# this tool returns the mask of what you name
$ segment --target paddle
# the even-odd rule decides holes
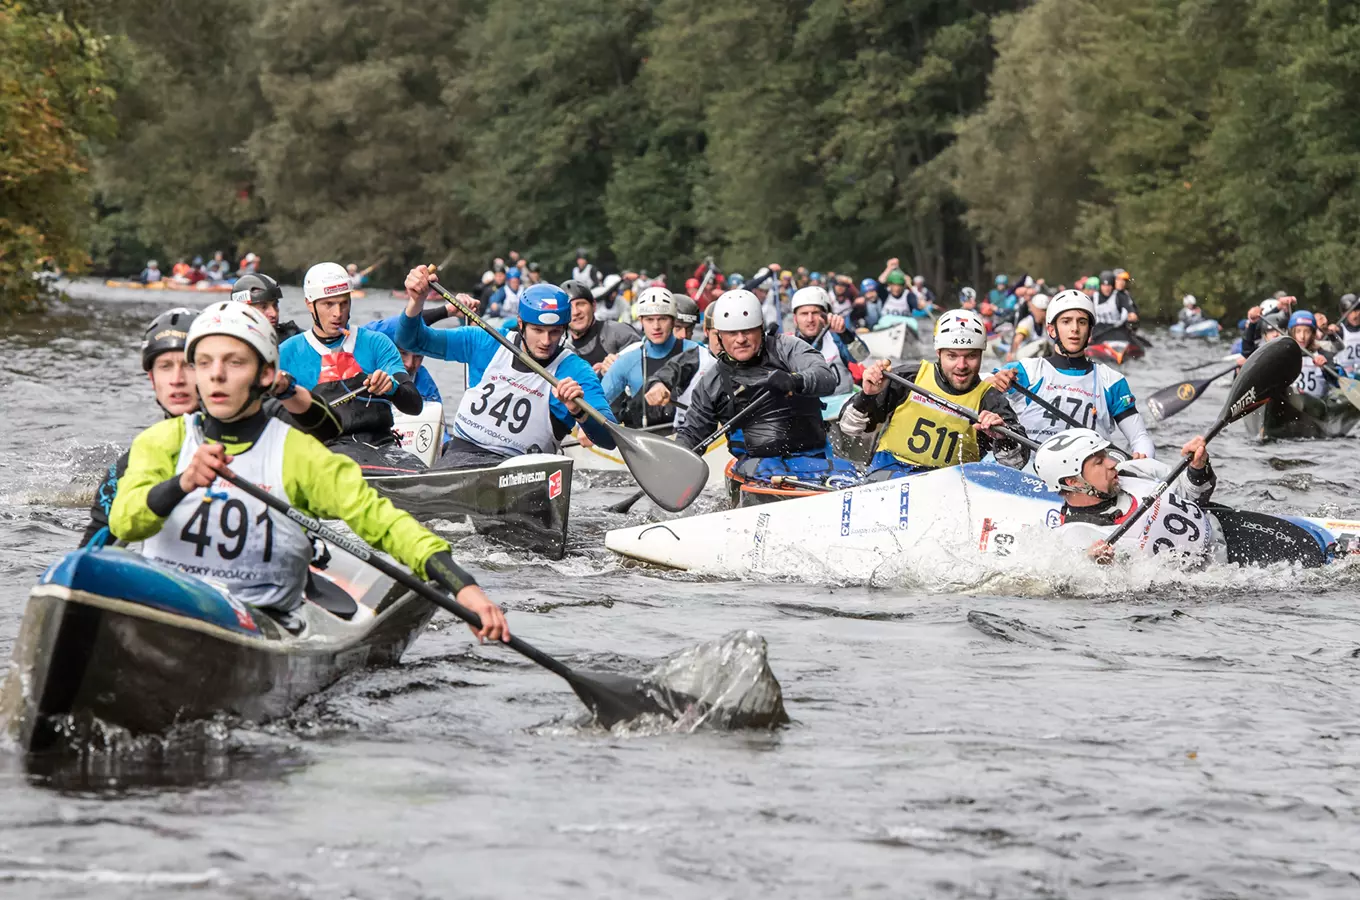
[[[884,371],[885,377],[907,388],[911,391],[938,404],[975,424],[980,420],[977,411],[953,402],[918,385],[906,378],[890,371]],[[987,430],[1011,439],[1033,451],[1038,450],[1039,444],[1026,436],[1016,432],[1005,426],[996,426]]]
[[[1360,409],[1360,381],[1349,377],[1340,369],[1326,364],[1323,369],[1326,373],[1337,379],[1339,388],[1344,396],[1351,404]]]
[[[1149,397],[1145,404],[1150,417],[1155,424],[1183,410],[1199,398],[1208,385],[1219,379],[1236,371],[1236,365],[1204,379],[1184,381],[1161,389]]]
[[[772,396],[766,392],[751,401],[748,405],[720,427],[712,434],[700,442],[693,448],[693,452],[701,459],[711,446],[724,437],[735,427],[748,419],[758,407],[762,406]],[[644,495],[646,491],[639,491],[609,507],[610,511],[618,513],[627,513]]]
[[[1262,513],[1236,509],[1211,503],[1208,508],[1222,529],[1229,563],[1257,566],[1278,562],[1297,563],[1309,568],[1321,567],[1329,561],[1327,551],[1306,528],[1282,518]]]
[[[1238,354],[1229,354],[1221,358],[1202,363],[1184,370],[1185,373],[1194,372],[1207,367],[1224,363],[1230,361],[1236,363],[1238,359]]]
[[[1078,420],[1070,414],[1063,411],[1056,405],[1044,399],[1036,393],[1021,385],[1017,381],[1013,381],[1011,388],[1030,399],[1051,414],[1075,428],[1088,428],[1089,426]],[[1113,446],[1109,449],[1125,459],[1129,459],[1129,454],[1120,448]]]
[[[694,699],[643,681],[611,673],[586,673],[575,670],[517,637],[512,636],[506,643],[513,650],[564,679],[601,724],[607,728],[645,713],[658,713],[674,720],[696,703]],[[254,484],[223,471],[221,478],[291,519],[312,535],[342,549],[428,601],[446,610],[476,628],[482,627],[480,617],[455,599],[383,557],[361,541],[332,529]]]
[[[659,436],[626,428],[610,420],[583,400],[577,400],[578,405],[593,419],[610,433],[623,460],[644,492],[661,507],[672,512],[682,511],[697,497],[707,482],[708,468],[701,456],[675,442]],[[517,360],[556,387],[559,381],[540,364],[483,320],[437,281],[430,281],[431,287],[463,313],[469,321],[480,327],[511,353]]]
[[[1302,360],[1297,344],[1287,340],[1275,340],[1264,345],[1248,358],[1232,388],[1216,423],[1205,435],[1206,444],[1228,425],[1268,402],[1275,395],[1287,389],[1298,376],[1302,368]],[[1189,466],[1192,457],[1184,457],[1178,465],[1132,513],[1104,542],[1111,546],[1132,528],[1152,505]]]

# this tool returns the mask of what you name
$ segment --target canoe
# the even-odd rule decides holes
[[[850,461],[838,458],[829,462],[837,468],[831,469],[814,462],[807,467],[810,471],[803,471],[793,468],[783,473],[775,473],[767,478],[753,478],[737,472],[738,461],[734,458],[724,471],[729,508],[736,509],[810,496],[845,487],[862,479]]]
[[[627,472],[628,468],[617,450],[606,450],[595,445],[588,446],[581,444],[578,437],[568,437],[561,445],[562,454],[573,461],[575,469],[585,471]],[[733,460],[725,438],[712,446],[704,457],[709,469],[708,487],[723,484],[725,467]],[[667,431],[663,429],[656,433],[666,435]]]
[[[168,282],[164,280],[150,283],[145,283],[137,281],[108,279],[104,283],[105,286],[110,288],[144,290],[162,290],[166,289]]]
[[[1360,421],[1360,410],[1348,401],[1341,389],[1332,389],[1322,402],[1309,397],[1310,403],[1295,393],[1283,400],[1275,400],[1245,417],[1243,421],[1248,436],[1259,441],[1282,439],[1324,439],[1346,437]]]
[[[162,283],[166,290],[196,293],[229,293],[233,290],[234,279],[229,281],[215,281],[206,280],[193,283],[178,282],[172,279]]]
[[[296,639],[270,618],[190,575],[146,561],[131,551],[109,548],[71,552],[45,572],[31,592],[14,648],[8,676],[0,690],[0,731],[25,751],[41,751],[58,745],[63,730],[93,718],[136,735],[162,733],[175,724],[226,714],[253,723],[288,715],[303,700],[360,667],[395,664],[428,623],[436,608],[335,547],[324,573],[313,570],[313,592],[319,601],[302,604],[308,630]]]
[[[1053,546],[1048,531],[1059,523],[1060,499],[1036,477],[991,463],[971,463],[893,480],[757,506],[612,530],[606,534],[606,547],[615,553],[656,565],[716,576],[800,577],[834,582],[870,580],[881,566],[899,558],[954,559],[961,554],[1006,556]],[[1231,562],[1272,562],[1287,558],[1313,565],[1360,544],[1360,521],[1304,519],[1225,510],[1214,513],[1228,523],[1227,559]]]
[[[1217,320],[1205,319],[1187,326],[1177,323],[1170,326],[1169,333],[1172,337],[1194,339],[1217,340],[1220,334],[1220,325]]]
[[[917,338],[918,327],[915,320],[906,317],[892,316],[878,322],[873,330],[855,335],[869,351],[870,356],[875,359],[884,358],[898,360],[908,358],[910,349],[915,351],[920,347]]]
[[[445,423],[442,403],[426,400],[419,415],[408,415],[393,409],[394,431],[402,448],[417,457],[428,467],[433,466],[445,439]]]
[[[559,455],[533,454],[510,458],[496,466],[461,469],[433,469],[418,471],[363,467],[366,479],[377,491],[421,521],[469,519],[475,530],[512,546],[560,559],[566,552],[573,460]]]
[[[1089,358],[1118,365],[1130,360],[1142,358],[1145,354],[1143,347],[1135,342],[1120,340],[1111,340],[1096,343],[1087,347],[1086,354]]]

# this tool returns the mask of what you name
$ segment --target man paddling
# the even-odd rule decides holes
[[[802,340],[789,335],[765,335],[761,300],[745,289],[725,292],[705,313],[709,329],[717,331],[718,363],[701,376],[690,397],[689,409],[682,426],[676,431],[676,441],[692,448],[708,437],[721,422],[729,421],[762,393],[770,395],[739,431],[729,436],[729,449],[738,460],[735,472],[740,476],[765,480],[776,474],[819,477],[838,472],[853,473],[853,466],[830,455],[820,398],[835,393],[838,377],[819,352]]]
[[[195,382],[184,352],[188,330],[198,314],[194,309],[176,308],[157,316],[146,329],[141,348],[142,365],[150,381],[155,399],[166,418],[185,415],[199,408],[199,398]],[[332,438],[340,433],[338,421],[326,405],[297,384],[286,372],[280,370],[265,402],[266,411],[275,417],[287,413],[286,422],[322,440]],[[108,539],[108,515],[117,492],[117,486],[127,467],[129,454],[125,451],[109,468],[95,495],[90,511],[90,520],[78,546],[102,546]]]
[[[259,272],[241,277],[232,285],[231,300],[247,303],[260,311],[274,328],[280,344],[292,337],[301,334],[301,328],[293,321],[280,322],[280,303],[282,299],[282,291],[275,279]]]
[[[1034,472],[1064,499],[1059,533],[1086,548],[1089,556],[1102,564],[1114,561],[1116,550],[1103,539],[1137,510],[1145,497],[1151,496],[1172,468],[1154,460],[1131,460],[1119,464],[1106,451],[1112,446],[1106,438],[1090,429],[1067,429],[1047,439],[1035,453]],[[1173,487],[1154,502],[1152,507],[1117,547],[1127,547],[1144,556],[1173,554],[1191,566],[1208,562],[1214,543],[1214,526],[1205,509],[1216,484],[1204,436],[1196,436],[1184,445],[1181,455],[1192,457],[1189,467]]]
[[[421,318],[424,297],[435,277],[428,266],[417,266],[406,277],[408,303],[398,329],[398,343],[403,349],[438,359],[462,362],[468,365],[468,385],[452,422],[452,434],[435,466],[443,469],[499,464],[507,458],[528,453],[557,453],[562,439],[577,425],[594,444],[613,450],[616,442],[607,430],[589,417],[577,401],[583,400],[612,419],[600,383],[587,362],[563,346],[570,303],[565,290],[547,283],[529,286],[520,295],[516,330],[510,340],[560,381],[554,389],[481,328],[473,325],[441,330],[431,329]]]
[[[401,450],[393,433],[393,407],[408,415],[418,415],[424,403],[392,340],[374,329],[350,328],[351,283],[343,266],[328,262],[311,266],[304,278],[304,298],[314,323],[311,329],[284,342],[280,349],[280,364],[305,386],[330,402],[362,386],[369,394],[336,407],[343,435],[333,443],[334,449],[352,456],[364,464],[407,469],[424,468],[417,458]]]
[[[1292,387],[1292,393],[1300,397],[1305,412],[1319,418],[1326,417],[1325,399],[1328,393],[1337,383],[1325,368],[1332,363],[1332,356],[1319,348],[1317,342],[1318,331],[1316,319],[1311,311],[1301,310],[1291,315],[1287,324],[1288,334],[1300,347],[1302,358],[1302,368]]]
[[[1018,418],[1002,393],[978,378],[986,342],[985,328],[978,313],[967,310],[953,310],[939,317],[934,338],[937,360],[924,360],[909,380],[919,386],[978,413],[976,424],[886,378],[887,360],[865,368],[862,391],[843,409],[839,424],[843,434],[856,437],[876,430],[887,422],[871,464],[871,474],[880,473],[876,478],[893,477],[977,461],[990,451],[1003,466],[1024,467],[1030,452],[1016,441],[990,431],[1002,425],[1023,434]]]
[[[628,326],[615,320],[598,318],[592,288],[582,281],[569,280],[560,286],[570,299],[570,317],[565,347],[589,363],[597,375],[605,374],[619,352],[638,341],[638,333]]]
[[[853,389],[855,380],[849,365],[856,362],[850,353],[841,335],[846,334],[847,325],[844,317],[832,314],[831,298],[823,288],[816,286],[808,286],[795,292],[791,301],[796,337],[818,351],[837,375],[837,385],[834,393],[846,393]]]
[[[1329,329],[1342,346],[1336,357],[1337,364],[1343,368],[1346,373],[1353,376],[1360,372],[1360,297],[1353,293],[1349,293],[1342,296],[1340,303],[1341,319],[1337,322],[1332,324]]]
[[[1135,458],[1155,457],[1155,445],[1136,406],[1135,396],[1123,375],[1105,364],[1091,361],[1085,354],[1096,320],[1095,304],[1083,291],[1065,290],[1051,300],[1046,311],[1046,332],[1054,350],[1049,356],[1010,363],[986,378],[997,389],[1010,392],[1012,384],[1019,384],[1110,440],[1116,428],[1124,435]],[[1010,398],[1028,434],[1039,442],[1069,427],[1069,422],[1017,392]]]
[[[675,298],[666,287],[654,286],[642,291],[635,305],[638,321],[643,330],[643,340],[621,351],[601,380],[602,390],[620,422],[632,428],[674,421],[677,409],[671,404],[652,405],[644,394],[649,374],[658,370],[671,359],[687,351],[701,349],[696,342],[676,338],[673,333],[678,312]]]
[[[261,404],[277,374],[278,350],[274,331],[261,313],[241,303],[221,302],[200,313],[189,329],[185,349],[203,407],[202,414],[175,416],[147,429],[135,439],[110,515],[110,529],[118,539],[144,542],[143,556],[222,585],[233,598],[267,613],[292,635],[305,631],[306,620],[300,613],[313,543],[298,525],[217,476],[226,471],[254,483],[309,515],[324,519],[342,519],[359,537],[395,557],[419,576],[434,579],[482,618],[478,637],[495,640],[509,637],[504,616],[449,553],[449,546],[368,486],[354,460],[328,451],[321,443],[262,412]]]

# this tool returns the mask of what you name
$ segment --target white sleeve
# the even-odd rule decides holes
[[[1136,411],[1116,422],[1117,426],[1128,442],[1131,453],[1141,453],[1150,458],[1155,458],[1156,450],[1155,444],[1148,431],[1140,413]]]

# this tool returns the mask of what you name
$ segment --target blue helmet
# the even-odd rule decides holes
[[[565,291],[558,286],[546,283],[528,286],[521,294],[519,299],[518,314],[522,323],[550,327],[565,325],[570,320],[570,299]]]
[[[862,294],[877,290],[877,283],[875,279],[866,277],[861,282],[859,287]]]
[[[813,283],[820,283],[823,279],[822,273],[814,271],[809,274],[809,281]]]
[[[513,278],[521,278],[521,273],[519,267],[512,267],[507,270],[507,280]]]
[[[733,273],[727,277],[726,282],[729,289],[737,289],[743,287],[745,282],[744,276],[738,273]]]
[[[1314,314],[1306,310],[1301,310],[1292,314],[1289,319],[1287,327],[1291,330],[1297,326],[1304,325],[1317,329],[1317,323]]]

